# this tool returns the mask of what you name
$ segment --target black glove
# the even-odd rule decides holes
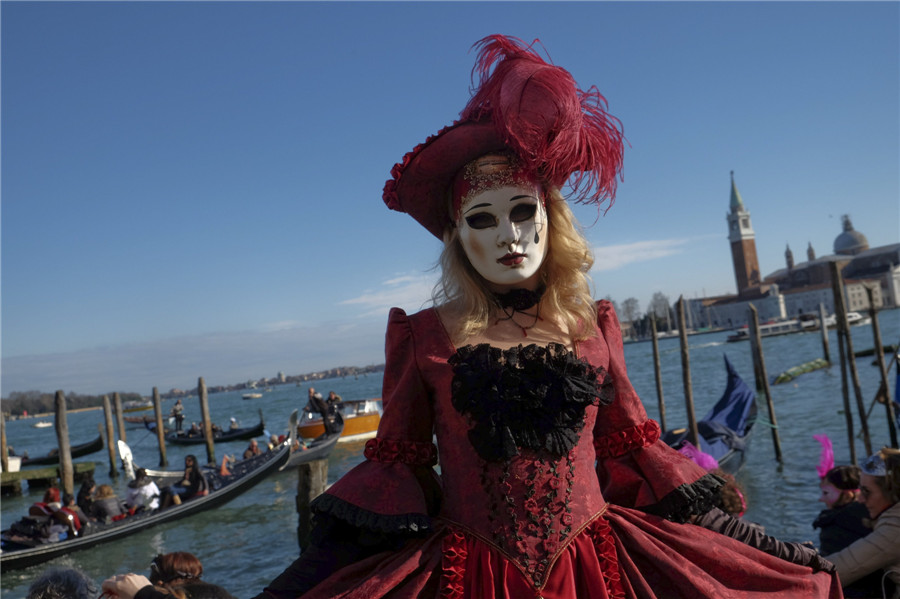
[[[810,567],[816,572],[825,571],[830,573],[835,571],[835,567],[832,563],[820,556],[815,549],[799,543],[784,542],[763,533],[755,527],[716,508],[695,518],[695,524],[735,539],[766,553],[793,563]]]

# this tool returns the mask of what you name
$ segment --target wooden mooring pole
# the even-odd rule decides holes
[[[761,337],[759,328],[758,313],[754,305],[749,304],[750,320],[750,333],[749,337],[753,359],[757,393],[761,392],[765,394],[776,460],[783,463],[781,447],[773,401],[768,380],[768,376],[762,349]]]
[[[201,376],[198,380],[198,392],[200,403],[203,432],[206,441],[207,459],[207,463],[212,466],[216,466],[216,460],[212,427],[208,403],[208,394],[204,379]]]
[[[2,472],[9,472],[9,457],[5,426],[6,419],[4,415],[0,412],[0,466],[2,466]]]
[[[298,482],[296,502],[296,508],[298,515],[298,524],[297,531],[299,547],[302,553],[309,545],[312,519],[309,507],[310,502],[326,490],[328,474],[328,459],[321,459],[299,465],[298,470]]]
[[[650,316],[652,347],[654,359],[654,367],[658,404],[660,424],[662,431],[667,431],[665,408],[662,383],[661,370],[661,363],[655,314],[651,311]]]
[[[838,357],[841,376],[841,390],[842,394],[843,408],[847,430],[850,455],[850,463],[854,465],[858,464],[855,446],[855,442],[853,416],[852,411],[849,394],[849,385],[845,352],[845,346],[844,339],[845,333],[839,326],[836,331],[838,344]]]
[[[679,335],[681,346],[681,358],[686,410],[688,419],[688,438],[693,445],[699,448],[699,436],[698,427],[695,414],[693,401],[689,351],[686,326],[685,311],[683,296],[681,296],[677,302],[677,312]]]
[[[866,285],[866,290],[873,333],[874,348],[881,376],[881,386],[884,392],[883,396],[887,417],[891,447],[898,448],[898,440],[893,405],[891,400],[890,389],[888,378],[888,370],[885,362],[881,337],[877,314],[874,304],[873,289]]]
[[[119,392],[114,392],[113,397],[117,425],[119,432],[119,439],[127,443],[127,435],[125,425],[124,416],[121,398]]]
[[[872,447],[866,415],[866,411],[854,355],[852,340],[847,314],[842,275],[836,262],[829,263],[831,274],[835,309],[838,331],[843,333],[843,338],[846,349],[846,361],[852,381],[863,434],[863,441],[867,457],[872,454]]]
[[[67,420],[67,410],[65,396],[63,390],[58,390],[55,394],[55,428],[58,442],[59,460],[59,471],[62,490],[66,493],[74,494],[74,474]]]
[[[828,330],[826,319],[826,315],[824,303],[819,303],[819,311],[820,331],[822,339],[823,351],[824,358],[826,362],[831,362],[829,349]]]
[[[160,458],[159,463],[160,468],[168,466],[165,441],[165,432],[163,422],[160,394],[157,387],[153,387],[152,392],[156,424],[156,434],[158,442]]]
[[[109,476],[115,479],[118,475],[118,470],[116,466],[116,442],[112,416],[110,400],[108,395],[103,395],[103,406],[106,428],[107,446],[110,465]]]

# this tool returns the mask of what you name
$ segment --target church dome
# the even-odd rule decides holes
[[[869,249],[868,241],[865,235],[855,230],[848,215],[842,216],[843,226],[843,231],[835,238],[833,249],[835,254],[854,255]]]

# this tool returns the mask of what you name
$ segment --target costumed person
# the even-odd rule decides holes
[[[477,87],[460,120],[413,150],[393,170],[383,196],[389,208],[408,213],[445,244],[435,306],[410,316],[395,307],[389,315],[382,399],[384,410],[376,438],[366,441],[365,459],[312,503],[317,522],[310,545],[258,598],[503,598],[586,599],[616,597],[716,598],[841,596],[835,576],[775,557],[727,536],[687,522],[708,515],[721,480],[660,441],[660,425],[649,419],[626,374],[620,325],[609,301],[592,301],[587,276],[594,259],[559,188],[568,181],[573,198],[596,202],[613,197],[623,154],[623,134],[596,89],[580,91],[568,71],[548,63],[520,40],[492,35],[478,43]],[[796,550],[796,559],[822,567],[816,552]],[[716,510],[719,523],[741,523]],[[438,455],[440,446],[440,479],[434,469]]]
[[[882,581],[877,596],[900,599],[900,450],[888,448],[882,450],[866,459],[861,467],[858,501],[865,506],[874,524],[873,531],[866,536],[855,541],[840,551],[826,556],[836,567],[841,581],[848,590],[847,596],[863,596],[850,594],[848,586],[875,572]]]

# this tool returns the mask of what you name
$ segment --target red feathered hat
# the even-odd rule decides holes
[[[452,220],[448,202],[448,191],[457,172],[472,160],[493,152],[512,150],[518,157],[524,170],[549,186],[560,187],[568,181],[571,188],[569,199],[599,205],[614,198],[617,180],[622,168],[623,138],[620,121],[606,112],[606,101],[595,87],[580,91],[569,72],[542,59],[533,48],[516,38],[493,34],[475,43],[478,53],[472,80],[479,79],[473,95],[457,121],[416,147],[394,166],[384,188],[383,199],[389,208],[409,214],[440,240]]]

